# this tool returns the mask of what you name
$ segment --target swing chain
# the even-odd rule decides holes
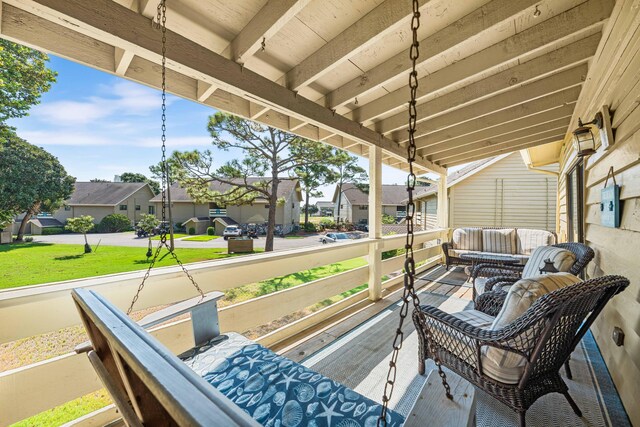
[[[161,83],[162,95],[162,113],[161,118],[162,124],[161,128],[162,132],[161,137],[162,144],[161,147],[162,151],[161,162],[162,167],[161,182],[162,189],[161,214],[162,222],[160,228],[160,241],[147,270],[135,294],[127,311],[127,316],[131,313],[148,278],[152,269],[159,257],[162,247],[166,247],[172,257],[186,275],[200,295],[200,302],[205,298],[205,294],[172,249],[167,243],[167,238],[168,228],[173,224],[167,224],[166,217],[167,202],[166,193],[168,184],[168,166],[166,158],[166,8],[166,0],[161,0],[157,8],[157,21],[162,33]]]
[[[415,135],[417,120],[417,106],[418,74],[416,68],[419,51],[418,30],[420,23],[419,0],[413,0],[413,16],[411,22],[411,27],[413,39],[409,54],[412,62],[412,69],[409,76],[409,85],[411,98],[409,102],[409,143],[407,149],[407,158],[409,169],[407,180],[407,186],[408,200],[406,208],[406,221],[407,229],[405,245],[404,280],[404,285],[401,308],[399,314],[399,325],[396,331],[392,346],[393,348],[384,390],[381,415],[378,419],[377,426],[386,426],[389,401],[392,396],[397,374],[397,363],[399,354],[404,338],[402,328],[409,311],[410,302],[413,303],[414,310],[423,324],[427,321],[420,307],[420,302],[415,289],[415,282],[416,268],[413,249],[414,241],[414,226],[415,204],[413,196],[416,182],[416,176],[413,169],[416,153]],[[436,365],[448,398],[453,399],[439,358],[434,350],[432,339],[429,331],[425,329],[427,345]]]

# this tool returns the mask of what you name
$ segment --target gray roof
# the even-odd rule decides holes
[[[382,184],[382,205],[396,206],[405,205],[404,201],[407,197],[407,194],[405,185],[393,184]],[[352,205],[368,205],[368,194],[361,190],[354,184],[347,183],[342,185],[342,190],[344,197],[346,197]],[[429,187],[416,187],[416,195],[420,195],[429,189]],[[337,194],[335,194],[333,200],[335,203],[337,200]]]
[[[181,224],[183,225],[181,226],[185,226],[188,222],[192,221],[193,222],[209,222],[211,219],[208,217],[194,217],[190,218]]]
[[[76,182],[74,185],[74,191],[70,198],[64,202],[68,205],[117,205],[135,192],[149,184],[142,183],[106,182]]]
[[[53,227],[64,227],[64,224],[57,219],[53,218],[34,218],[29,221],[32,225],[33,224],[42,228]]]
[[[496,159],[496,156],[473,162],[458,170],[449,174],[447,177],[447,186],[449,187],[454,185],[460,180],[478,171],[482,167],[488,163]],[[438,185],[431,185],[427,190],[422,193],[418,194],[418,197],[426,196],[437,193],[438,189]],[[407,200],[405,197],[405,202]]]
[[[217,217],[213,219],[214,222],[219,221],[222,225],[227,226],[234,225],[238,225],[238,222],[233,219],[229,217]]]
[[[278,186],[278,198],[289,198],[292,192],[299,188],[298,179],[280,178],[280,182]],[[188,194],[185,188],[180,187],[178,183],[172,184],[170,190],[172,203],[177,202],[194,202]],[[217,192],[224,193],[230,190],[233,186],[216,181],[212,181],[210,184],[210,189]],[[250,184],[266,180],[268,178],[255,177],[251,177],[246,179]],[[152,202],[161,202],[162,198],[161,192],[150,200]],[[264,197],[258,197],[257,201],[265,201]],[[238,179],[238,183],[242,182],[242,180]]]

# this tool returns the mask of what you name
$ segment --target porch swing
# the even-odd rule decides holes
[[[388,407],[395,384],[398,356],[403,340],[402,327],[412,302],[415,316],[423,316],[414,286],[415,266],[413,255],[413,217],[415,210],[413,195],[416,179],[412,168],[416,152],[414,135],[417,116],[416,109],[418,41],[419,2],[414,0],[411,27],[413,38],[410,55],[414,65],[409,78],[411,90],[408,155],[409,173],[407,181],[408,202],[406,215],[407,229],[404,286],[399,323],[396,331],[381,405],[314,371],[276,354],[236,333],[220,334],[216,301],[224,295],[220,292],[205,294],[168,244],[166,227],[161,230],[160,240],[145,274],[125,314],[97,293],[84,289],[74,289],[72,295],[91,342],[83,348],[96,372],[113,399],[125,423],[131,426],[153,425],[251,426],[265,425],[276,427],[338,425],[345,427],[372,426],[424,425],[425,399],[418,398],[408,420]],[[166,248],[197,291],[198,296],[158,311],[135,323],[129,317],[162,249]],[[186,313],[190,313],[195,347],[177,357],[144,330]],[[167,204],[166,119],[166,0],[158,4],[157,18],[162,34],[162,220],[166,224]],[[435,361],[448,399],[452,399],[451,391],[437,355]]]

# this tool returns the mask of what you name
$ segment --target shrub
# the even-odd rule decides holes
[[[33,241],[33,237],[31,236],[27,236],[24,238],[24,242],[31,242]]]
[[[212,236],[215,234],[215,230],[214,227],[208,227],[207,230],[207,235]]]
[[[385,224],[394,224],[396,223],[396,219],[392,216],[387,214],[383,214],[382,217],[382,223]]]
[[[309,232],[316,232],[317,230],[315,224],[311,223],[305,223],[303,227],[304,231]]]
[[[326,229],[329,228],[331,229],[336,228],[336,224],[333,220],[329,219],[322,219],[319,224],[324,228]]]
[[[50,235],[61,234],[65,231],[63,227],[48,227],[42,229],[42,235]]]
[[[188,232],[189,235],[195,235],[196,233],[196,229],[193,227],[189,227]]]
[[[100,232],[105,233],[109,233],[126,231],[130,231],[132,227],[130,219],[126,215],[120,214],[111,214],[104,217],[101,221],[97,229]]]

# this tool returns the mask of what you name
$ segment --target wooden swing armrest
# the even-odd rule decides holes
[[[137,322],[142,328],[147,329],[187,313],[191,313],[195,341],[196,345],[200,345],[219,335],[219,330],[217,306],[217,301],[224,296],[223,292],[215,291],[205,295],[204,300],[199,296],[176,303],[148,315]],[[77,354],[86,353],[94,349],[90,341],[86,341],[73,348]]]
[[[154,312],[144,317],[136,323],[146,329],[150,328],[171,319],[193,311],[198,308],[207,306],[217,309],[217,305],[216,302],[224,296],[223,292],[214,291],[205,295],[204,300],[199,296],[194,297],[169,306]]]

